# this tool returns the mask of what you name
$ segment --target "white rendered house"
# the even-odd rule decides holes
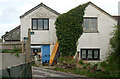
[[[106,57],[110,48],[109,40],[112,36],[109,34],[114,30],[113,26],[117,25],[117,20],[114,18],[109,14],[103,10],[101,9],[91,2],[90,2],[86,8],[85,11],[83,27],[84,28],[83,30],[84,32],[78,40],[77,52],[79,52],[79,59],[86,60],[101,61],[105,60]],[[32,52],[42,52],[42,62],[44,63],[48,63],[54,46],[57,40],[56,33],[55,25],[54,24],[56,20],[56,18],[61,14],[53,10],[42,3],[40,4],[28,11],[20,17],[20,41],[24,41],[24,37],[27,37],[28,35],[28,28],[30,28],[32,33],[33,31],[35,35],[31,35],[31,46]]]
[[[83,27],[84,32],[81,36],[78,41],[77,51],[80,52],[79,55],[79,59],[86,60],[91,60],[102,61],[106,59],[106,57],[108,54],[110,47],[109,39],[113,36],[111,35],[109,35],[113,32],[114,28],[113,28],[116,24],[117,26],[117,20],[115,19],[109,14],[95,5],[96,4],[91,3],[86,7],[85,11],[84,20]]]
[[[21,41],[23,41],[25,36],[26,38],[28,34],[28,28],[30,28],[33,33],[34,31],[34,35],[31,35],[31,47],[33,50],[31,51],[36,52],[42,52],[42,62],[44,63],[48,63],[50,58],[50,56],[52,52],[54,46],[57,40],[56,33],[55,25],[54,24],[56,20],[56,19],[60,14],[54,10],[48,7],[42,3],[38,5],[27,12],[21,16],[20,15],[21,31]]]

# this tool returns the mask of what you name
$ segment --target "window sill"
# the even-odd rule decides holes
[[[86,62],[100,62],[101,60],[100,59],[96,60],[90,60],[80,59]]]
[[[40,31],[49,31],[49,29],[40,30],[36,29],[32,29],[34,32],[34,30],[37,31],[35,30]]]
[[[91,32],[93,31],[87,32],[84,31],[83,33],[99,33],[99,31]]]
[[[96,60],[88,59],[83,59],[81,60],[88,61],[100,61],[100,59],[94,59]]]

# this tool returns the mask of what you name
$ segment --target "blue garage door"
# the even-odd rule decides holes
[[[49,63],[50,57],[50,45],[42,45],[42,63]]]

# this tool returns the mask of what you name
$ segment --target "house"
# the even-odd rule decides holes
[[[105,60],[107,55],[110,48],[109,40],[112,36],[109,34],[114,30],[113,26],[116,25],[117,25],[117,20],[111,16],[111,15],[100,8],[91,2],[90,2],[86,8],[85,11],[83,27],[84,32],[78,40],[77,52],[79,52],[79,59],[85,60],[96,61],[101,61]],[[45,63],[49,63],[49,61],[53,48],[54,47],[57,40],[56,33],[55,25],[54,24],[56,20],[56,18],[61,14],[59,13],[45,5],[45,4],[42,3],[40,4],[28,11],[20,17],[20,41],[24,41],[24,38],[28,36],[28,28],[30,28],[32,33],[33,31],[35,35],[31,35],[31,48],[32,52],[42,52],[42,62]]]
[[[106,55],[107,56],[110,49],[110,46],[109,39],[113,36],[109,34],[112,32],[113,32],[114,29],[113,26],[117,25],[117,20],[111,16],[111,15],[100,8],[91,2],[90,2],[88,6],[86,7],[85,12],[84,19],[83,28],[84,32],[78,40],[78,42],[77,51],[80,52],[79,55],[79,59],[86,60],[98,61],[102,61],[106,59]]]
[[[40,4],[28,11],[24,14],[21,16],[20,16],[21,32],[21,39],[19,40],[24,41],[24,37],[27,37],[28,35],[28,28],[30,28],[32,33],[33,31],[34,33],[34,35],[31,35],[31,48],[32,52],[42,52],[42,62],[44,63],[48,63],[50,58],[50,56],[52,52],[54,46],[57,40],[56,33],[55,25],[54,24],[56,20],[56,18],[61,14],[59,13],[43,4],[44,3],[40,3]]]
[[[16,27],[9,32],[6,32],[6,34],[2,36],[2,42],[20,42],[20,25]]]

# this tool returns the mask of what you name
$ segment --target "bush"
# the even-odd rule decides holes
[[[74,56],[76,52],[77,48],[77,42],[81,35],[82,35],[83,31],[83,26],[82,28],[83,21],[84,11],[88,4],[87,2],[86,4],[80,5],[77,7],[73,9],[68,12],[63,14],[58,17],[55,23],[56,27],[56,32],[60,48],[59,47],[59,52],[61,52],[61,55],[64,56]]]
[[[78,60],[80,61],[78,63],[82,65],[84,64],[82,60]]]
[[[100,66],[104,67],[108,66],[107,65],[106,61],[104,61],[100,63]]]
[[[8,49],[6,49],[2,50],[2,53],[12,53],[10,54],[15,53],[15,56],[18,57],[19,57],[19,53],[22,53],[21,49],[17,47],[14,47],[12,50]]]

